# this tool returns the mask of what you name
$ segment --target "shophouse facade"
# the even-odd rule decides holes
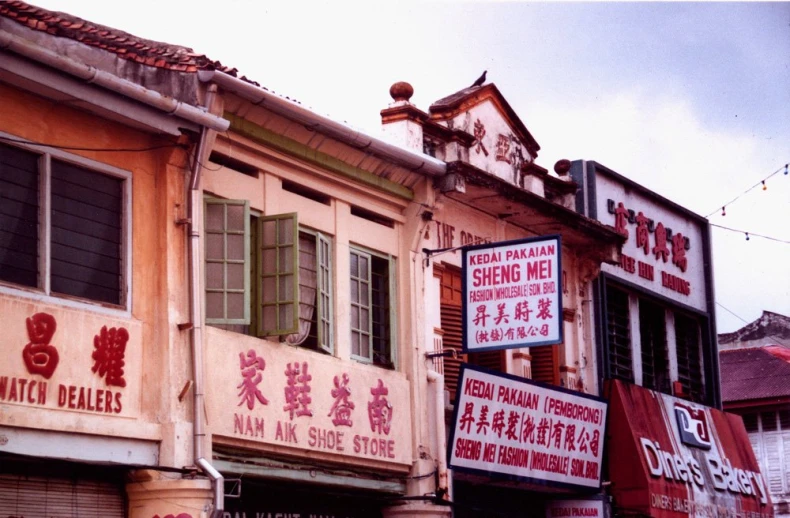
[[[710,228],[705,219],[594,161],[575,161],[570,174],[581,187],[576,199],[576,210],[615,228],[626,240],[618,265],[604,265],[593,285],[593,295],[599,380],[609,404],[607,440],[608,479],[613,515],[685,516],[700,515],[729,516],[772,515],[770,494],[740,417],[722,412],[718,354],[716,338]]]

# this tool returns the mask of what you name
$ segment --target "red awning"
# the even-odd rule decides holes
[[[663,518],[677,518],[684,516],[743,518],[763,518],[774,516],[768,486],[762,476],[740,417],[620,381],[612,381],[610,385],[610,401],[607,440],[609,476],[617,514],[640,514]]]

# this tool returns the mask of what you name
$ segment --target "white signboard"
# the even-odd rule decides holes
[[[565,488],[600,488],[607,403],[599,398],[559,388],[551,388],[523,378],[492,372],[468,365],[462,365],[456,397],[454,415],[448,454],[448,463],[451,468],[481,474],[496,475]]]
[[[561,248],[560,235],[542,237],[473,246],[463,249],[463,289],[464,301],[463,352],[471,352],[554,344],[562,342],[561,271]]]
[[[555,500],[546,502],[546,518],[603,518],[604,514],[603,501],[599,500]]]

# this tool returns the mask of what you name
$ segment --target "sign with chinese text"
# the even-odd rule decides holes
[[[604,168],[596,167],[594,175],[586,181],[594,183],[594,199],[589,200],[597,220],[613,227],[628,240],[623,246],[620,263],[616,265],[603,264],[601,269],[608,274],[675,301],[702,311],[707,311],[706,269],[711,269],[705,258],[705,249],[709,246],[706,220],[643,188],[633,188],[615,174],[608,174]]]
[[[139,323],[85,312],[31,303],[6,305],[3,315],[5,324],[0,350],[4,359],[0,371],[0,404],[9,405],[8,414],[22,407],[56,410],[111,416],[136,417],[140,412],[141,387],[142,341]],[[37,423],[29,412],[23,412],[31,423]]]
[[[601,472],[607,404],[599,398],[559,388],[552,388],[523,378],[492,372],[464,364],[460,374],[448,453],[448,463],[450,467],[476,473],[520,479],[541,484],[569,488],[599,488]]]
[[[662,518],[677,518],[685,516],[703,516],[737,518],[764,518],[773,514],[768,485],[761,474],[741,417],[619,381],[611,381],[611,404],[608,453],[613,497],[617,506],[632,509],[635,513]]]
[[[340,362],[335,358],[312,351],[209,328],[207,355],[213,371],[207,396],[211,434],[237,440],[252,441],[266,450],[325,459],[354,458],[355,462],[370,465],[392,464],[409,465],[411,461],[411,418],[408,382],[401,373],[352,362]]]
[[[463,352],[471,352],[554,344],[562,342],[562,327],[561,244],[559,236],[546,236],[538,238],[533,238],[473,246],[463,249]]]
[[[604,510],[603,501],[599,499],[597,500],[553,500],[547,501],[545,505],[546,513],[546,518],[604,518]]]

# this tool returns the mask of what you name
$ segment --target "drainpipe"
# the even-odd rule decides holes
[[[200,240],[202,195],[201,184],[201,172],[209,134],[213,130],[203,126],[197,151],[192,168],[189,186],[190,194],[189,217],[190,222],[189,243],[190,277],[189,281],[190,301],[190,320],[192,324],[191,343],[193,362],[193,401],[194,423],[193,432],[194,462],[212,481],[214,496],[214,510],[210,516],[217,518],[223,516],[224,504],[224,477],[204,458],[203,440],[205,436],[204,423],[203,331],[202,308],[202,285],[200,275],[201,267]],[[217,91],[216,85],[209,85],[205,106],[210,107]]]
[[[445,453],[447,448],[446,437],[446,429],[444,413],[444,376],[432,370],[428,370],[427,377],[429,384],[433,384],[434,390],[434,407],[436,424],[436,441],[438,454],[437,465],[438,481],[436,490],[436,494],[441,496],[442,500],[450,500],[449,487],[449,476],[446,462]]]
[[[179,101],[171,97],[165,96],[160,93],[68,57],[59,54],[0,29],[0,49],[5,49],[74,76],[90,84],[95,84],[122,95],[153,107],[174,116],[220,132],[226,131],[230,124],[227,120],[196,107]]]

